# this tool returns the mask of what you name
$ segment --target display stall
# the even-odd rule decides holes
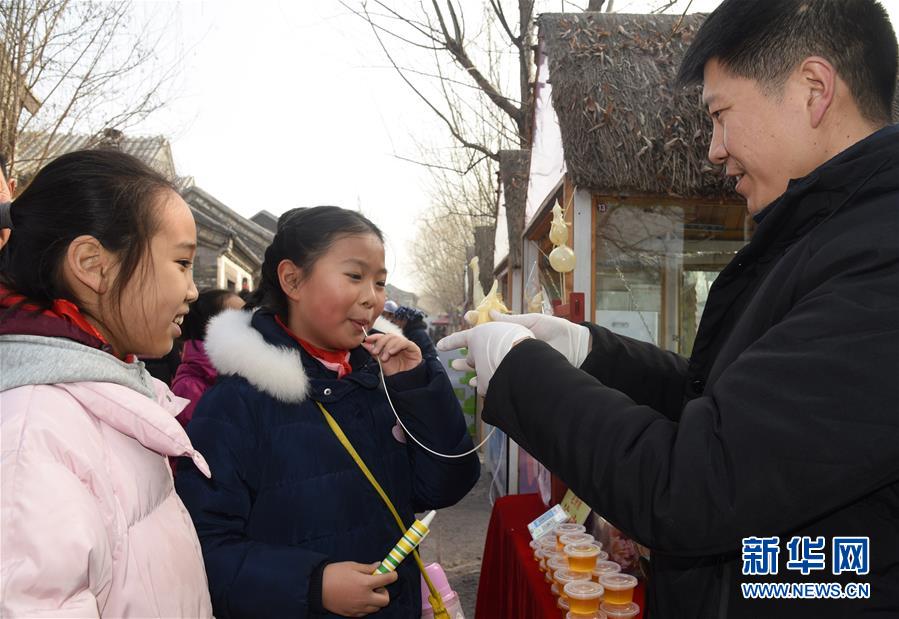
[[[559,607],[558,598],[553,592],[545,571],[541,571],[539,562],[535,558],[527,525],[545,511],[544,503],[537,494],[508,495],[498,499],[494,506],[487,534],[482,562],[475,616],[493,619],[565,619],[567,611]],[[633,592],[633,602],[641,609],[634,617],[641,619],[643,615],[645,584],[640,580]]]

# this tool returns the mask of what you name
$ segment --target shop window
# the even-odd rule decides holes
[[[719,272],[745,243],[751,231],[746,223],[745,207],[736,205],[710,205],[682,203],[657,204],[596,201],[595,256],[595,322],[619,333],[685,355],[690,354],[710,286]]]

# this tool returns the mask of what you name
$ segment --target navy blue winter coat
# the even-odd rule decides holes
[[[332,616],[312,614],[321,593],[319,579],[324,562],[354,561],[364,563],[380,562],[399,537],[399,525],[328,426],[314,401],[320,401],[334,417],[408,525],[416,512],[454,505],[474,486],[480,471],[476,455],[450,460],[430,455],[410,441],[403,443],[394,436],[396,421],[381,387],[378,365],[362,347],[351,352],[352,373],[340,380],[309,355],[275,322],[273,313],[227,311],[211,321],[205,347],[220,376],[218,383],[204,394],[187,429],[193,445],[207,458],[213,477],[207,480],[189,462],[183,462],[176,478],[177,489],[192,517],[202,545],[214,611],[218,619],[237,618]],[[447,377],[436,360],[425,360],[417,369],[387,377],[388,390],[405,425],[421,442],[442,453],[460,453],[473,448],[461,411]],[[411,558],[399,567],[399,580],[387,588],[392,602],[373,617],[420,618],[420,575]]]

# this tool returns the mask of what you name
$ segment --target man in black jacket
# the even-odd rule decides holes
[[[508,317],[445,338],[438,348],[468,347],[468,360],[477,367],[479,391],[486,394],[484,416],[561,477],[583,500],[653,552],[647,603],[651,619],[899,617],[899,126],[888,126],[897,70],[897,42],[883,8],[871,0],[725,0],[700,29],[680,69],[683,82],[702,81],[713,130],[708,158],[725,167],[759,225],[751,241],[720,274],[710,292],[690,360],[588,323],[585,327],[540,314]],[[755,599],[754,585],[784,584],[767,599]]]

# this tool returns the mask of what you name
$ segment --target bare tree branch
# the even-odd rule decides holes
[[[14,168],[16,163],[15,148],[20,136],[28,131],[29,139],[40,139],[41,151],[29,164],[29,168],[46,157],[58,134],[74,131],[84,134],[93,134],[105,127],[121,127],[144,118],[165,105],[164,87],[178,67],[159,67],[152,50],[158,49],[163,30],[155,41],[147,25],[132,28],[133,11],[131,3],[58,0],[0,0],[0,29],[4,37],[0,51],[0,150],[8,153]],[[39,109],[31,104],[40,101]]]

